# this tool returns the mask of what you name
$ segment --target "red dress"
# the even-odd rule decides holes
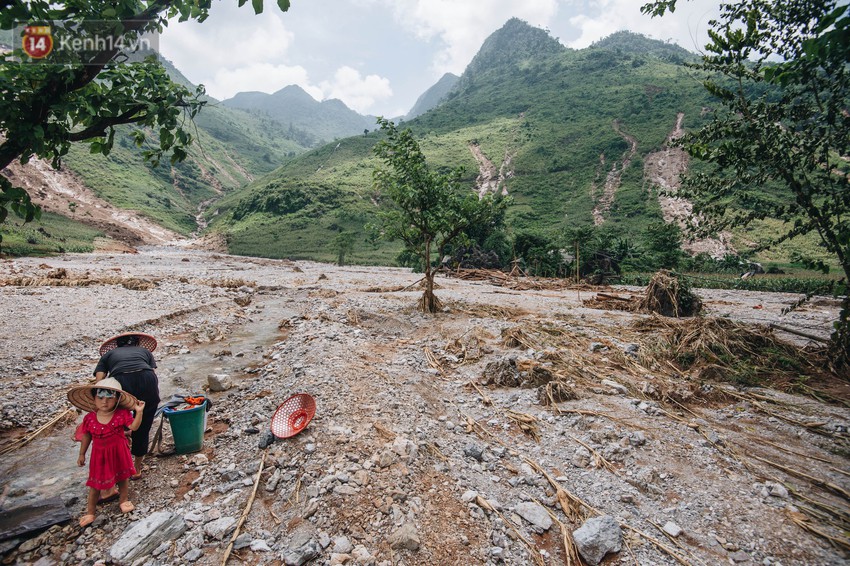
[[[118,482],[127,479],[136,472],[131,454],[128,440],[125,435],[124,427],[131,424],[134,418],[128,409],[117,408],[114,412],[110,422],[102,425],[97,419],[96,413],[92,412],[86,414],[83,420],[83,430],[92,436],[89,470],[89,478],[86,485],[94,489],[101,490],[109,489]]]

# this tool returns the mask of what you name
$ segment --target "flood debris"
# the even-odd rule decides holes
[[[685,279],[676,276],[666,270],[662,270],[653,275],[645,291],[645,295],[639,302],[639,308],[644,311],[663,315],[669,317],[688,317],[697,315],[702,310],[702,300],[694,294]]]

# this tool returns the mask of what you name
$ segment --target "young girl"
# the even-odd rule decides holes
[[[118,484],[119,506],[123,513],[130,513],[135,508],[128,498],[129,478],[136,473],[124,427],[134,431],[140,426],[145,403],[124,391],[117,379],[107,378],[94,384],[75,387],[68,392],[68,399],[76,406],[88,412],[83,419],[82,430],[83,434],[77,464],[84,467],[86,454],[91,444],[92,448],[89,469],[89,477],[86,484],[89,488],[86,512],[78,521],[82,528],[94,522],[96,506],[103,490],[107,490]],[[134,417],[129,410],[135,411]]]

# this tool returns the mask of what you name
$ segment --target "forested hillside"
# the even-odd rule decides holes
[[[684,64],[698,58],[678,46],[621,31],[583,50],[567,49],[545,31],[513,18],[486,40],[461,77],[447,75],[420,97],[403,126],[412,128],[431,166],[441,170],[461,166],[468,191],[506,195],[510,200],[501,241],[488,243],[504,262],[515,256],[537,256],[551,274],[561,269],[551,257],[591,237],[608,250],[617,248],[619,257],[678,252],[681,227],[690,212],[688,205],[663,193],[677,190],[679,174],[695,166],[680,149],[670,149],[668,140],[707,124],[717,106],[703,87],[700,76]],[[317,102],[298,86],[288,86],[273,94],[242,93],[223,103],[211,99],[196,119],[196,143],[183,163],[144,166],[125,128],[108,159],[74,146],[63,164],[99,197],[122,209],[131,209],[180,234],[202,233],[208,226],[235,254],[351,261],[368,264],[395,264],[400,245],[378,239],[368,227],[386,201],[374,190],[372,176],[377,164],[371,149],[381,136],[373,117],[360,116],[336,100]],[[718,239],[684,244],[691,256],[701,252],[718,257],[755,248],[763,237],[774,234],[777,224],[765,219],[750,230],[724,234]],[[804,238],[761,258],[817,257],[818,249]],[[7,239],[47,240],[33,230]],[[177,69],[168,69],[177,82],[190,85]],[[67,231],[65,224],[46,230],[51,233]],[[68,217],[86,221],[71,208]]]
[[[65,194],[66,204],[51,212],[67,215],[67,222],[49,214],[37,226],[13,221],[3,226],[4,244],[25,254],[28,249],[34,251],[80,250],[78,244],[68,245],[69,234],[88,233],[92,229],[74,224],[86,224],[102,228],[102,219],[96,222],[84,209],[85,203],[71,195],[72,187],[84,186],[98,198],[119,209],[133,211],[178,234],[189,235],[199,229],[200,210],[223,195],[278,167],[287,160],[304,151],[306,144],[281,124],[266,116],[258,116],[224,107],[212,97],[205,97],[206,105],[196,119],[191,133],[197,142],[190,147],[186,161],[171,163],[166,161],[154,166],[144,163],[139,151],[156,146],[159,141],[155,132],[149,132],[148,140],[142,148],[136,147],[132,137],[133,128],[124,125],[118,128],[110,155],[91,154],[86,145],[72,144],[57,177],[49,181],[46,165],[36,161],[26,165],[15,164],[11,167],[13,175],[39,200],[41,195],[55,185]],[[183,75],[166,60],[161,60],[174,82],[196,89]]]

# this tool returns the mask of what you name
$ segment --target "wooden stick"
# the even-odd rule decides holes
[[[559,412],[570,414],[578,414],[584,416],[588,416],[603,417],[622,424],[625,426],[645,431],[650,430],[645,427],[631,423],[623,419],[620,419],[607,414],[590,410],[576,409],[559,409]]]
[[[252,492],[249,498],[246,506],[237,524],[233,534],[226,549],[222,562],[222,566],[226,566],[226,564],[233,548],[235,541],[239,534],[241,527],[244,523],[249,513],[256,495],[257,490],[263,469],[267,451],[264,450]]]
[[[800,331],[783,326],[773,323],[769,325],[772,328],[786,332],[795,335],[819,342],[828,344],[829,340],[824,338]]]
[[[469,383],[473,386],[482,398],[482,402],[487,406],[492,405],[492,400],[472,379]]]
[[[506,525],[510,527],[518,538],[527,548],[537,566],[546,566],[542,556],[533,543],[526,538],[516,527],[512,522],[507,519],[487,501],[479,495],[476,498],[475,503],[480,507],[499,516]]]
[[[761,439],[748,435],[752,438],[756,438],[756,440],[763,443],[771,446],[781,451],[801,457],[820,461],[829,464],[834,463],[830,460],[816,456],[801,453],[763,439]],[[845,474],[847,473],[836,469],[829,466],[834,470]]]
[[[816,478],[798,470],[793,469],[752,454],[751,457],[762,462],[773,466],[793,476],[808,480],[815,485],[828,490],[844,498],[845,500],[850,501],[850,493],[841,487],[829,482]]]
[[[811,524],[808,517],[802,513],[787,511],[786,509],[786,516],[793,522],[803,529],[818,535],[826,539],[833,544],[842,547],[846,550],[850,551],[850,544],[846,540],[837,538]]]
[[[626,302],[630,302],[632,299],[631,297],[627,298],[601,292],[597,292],[596,295],[603,298],[617,300]]]
[[[595,456],[602,466],[603,467],[614,475],[619,476],[618,471],[614,468],[612,464],[605,459],[599,452],[577,438],[571,435],[572,440],[578,443],[590,452],[594,456]]]
[[[564,550],[566,561],[566,566],[581,566],[582,562],[577,550],[574,540],[571,533],[566,524],[562,522],[552,510],[535,500],[537,504],[544,508],[558,527],[562,536],[562,543]]]
[[[402,289],[401,288],[401,292],[407,291],[409,289],[413,287],[421,282],[426,278],[424,277],[420,278],[420,279],[406,287]]]

